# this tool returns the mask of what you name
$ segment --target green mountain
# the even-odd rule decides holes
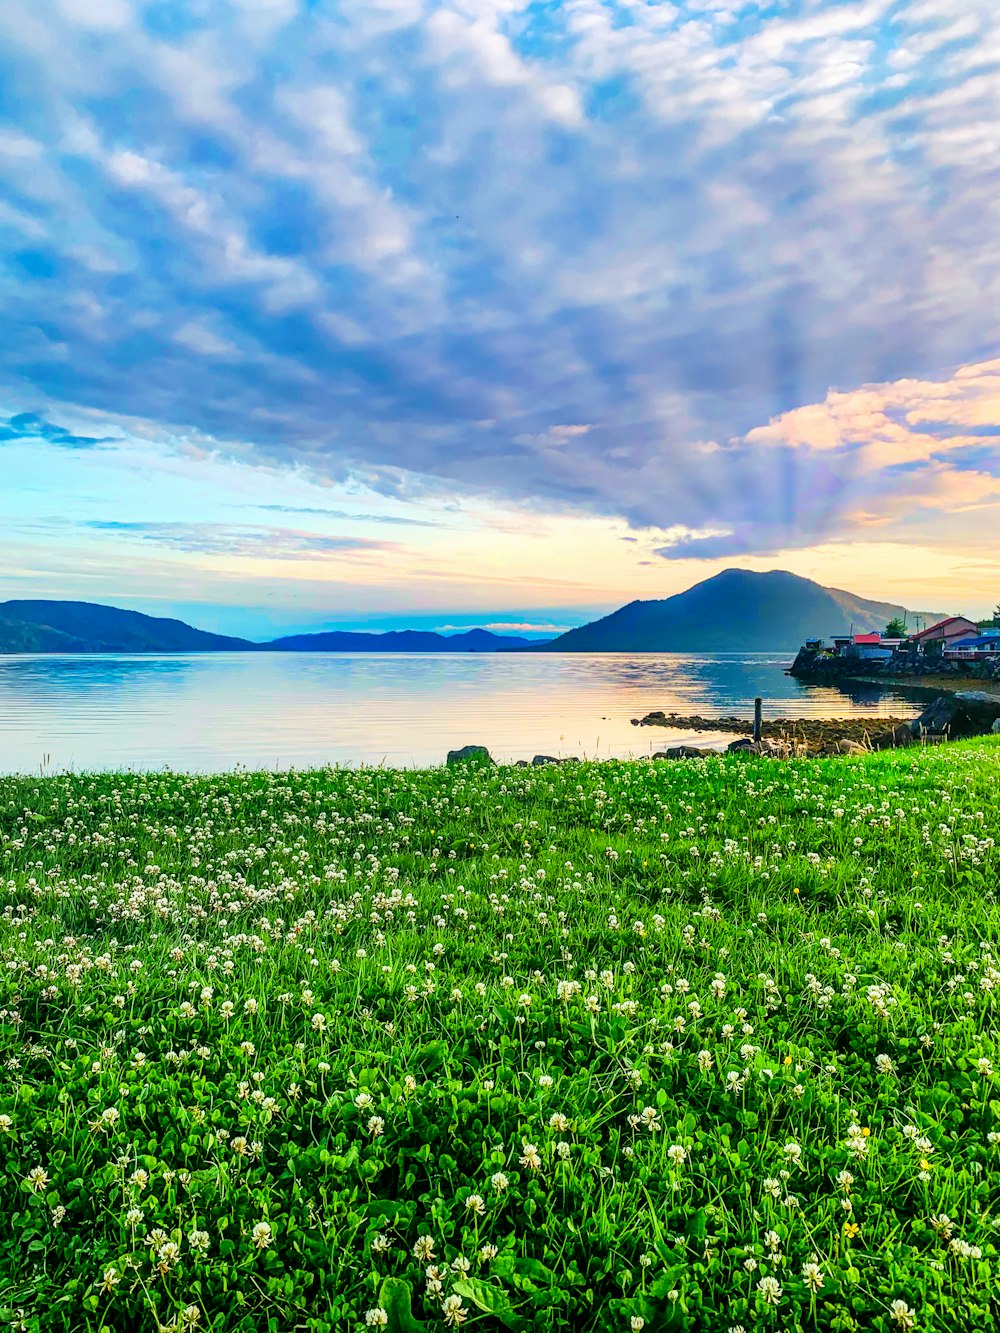
[[[783,571],[760,573],[730,568],[666,600],[636,600],[607,616],[568,632],[546,645],[543,652],[580,652],[795,651],[808,638],[883,629],[894,615],[915,617],[901,606],[868,600]],[[919,613],[927,625],[942,617],[931,613]]]
[[[0,604],[0,652],[157,653],[248,650],[257,647],[248,641],[198,630],[178,620],[159,618],[132,611],[84,602],[14,600]]]

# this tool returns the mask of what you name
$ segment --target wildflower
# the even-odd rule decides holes
[[[49,1182],[49,1178],[47,1173],[42,1166],[36,1166],[29,1171],[26,1179],[32,1191],[39,1193],[44,1191]]]
[[[421,1235],[417,1240],[413,1248],[413,1254],[416,1259],[423,1262],[433,1259],[434,1255],[434,1238],[428,1235]]]
[[[0,1115],[0,1132],[5,1133],[10,1133],[14,1123],[12,1118],[8,1115]]]
[[[777,1279],[772,1276],[765,1276],[758,1281],[757,1290],[765,1304],[776,1306],[780,1301],[782,1294],[782,1289]]]
[[[462,1298],[455,1293],[445,1298],[442,1304],[442,1312],[446,1324],[457,1326],[466,1320],[468,1313],[462,1303]]]
[[[201,1311],[199,1307],[193,1304],[189,1304],[181,1311],[181,1317],[184,1324],[187,1328],[194,1328],[201,1322]]]
[[[824,1282],[824,1276],[817,1262],[813,1261],[803,1265],[801,1270],[802,1276],[810,1290],[814,1292],[818,1291],[822,1286]]]
[[[375,1307],[366,1311],[365,1318],[365,1322],[366,1326],[376,1328],[383,1328],[387,1327],[389,1320],[388,1312],[382,1307]]]
[[[374,1138],[380,1137],[384,1134],[385,1126],[385,1122],[383,1118],[379,1116],[371,1116],[367,1123],[367,1132]]]
[[[713,1057],[711,1052],[707,1050],[703,1050],[698,1053],[697,1059],[698,1067],[701,1072],[708,1072],[713,1067]]]
[[[101,1290],[108,1294],[112,1293],[121,1280],[120,1276],[113,1267],[109,1267],[104,1271],[101,1283]]]
[[[520,1165],[534,1171],[539,1170],[542,1164],[540,1155],[536,1146],[526,1140],[522,1140],[523,1152],[519,1159]]]
[[[848,1240],[854,1240],[860,1233],[861,1229],[860,1224],[852,1221],[845,1221],[843,1225],[843,1231],[844,1237]]]
[[[509,1186],[509,1181],[507,1176],[502,1171],[492,1174],[490,1183],[494,1190],[500,1193],[506,1191]]]
[[[915,1325],[915,1313],[902,1299],[896,1299],[891,1303],[889,1314],[891,1319],[903,1330],[912,1330]]]
[[[894,1071],[893,1063],[890,1057],[885,1054],[880,1054],[876,1056],[875,1062],[879,1073],[886,1076],[891,1075]]]
[[[269,1247],[273,1239],[271,1227],[266,1221],[261,1221],[254,1225],[251,1235],[253,1243],[257,1249],[261,1250]]]
[[[993,1073],[993,1068],[991,1062],[988,1058],[983,1057],[976,1060],[976,1068],[978,1073],[985,1077],[990,1077]]]
[[[559,1132],[566,1132],[569,1128],[570,1123],[568,1119],[564,1114],[557,1112],[551,1115],[548,1123],[549,1127]]]
[[[388,1238],[382,1233],[378,1233],[373,1239],[371,1245],[372,1252],[376,1254],[383,1254],[388,1250],[389,1246]]]
[[[688,1153],[682,1145],[676,1144],[668,1146],[667,1153],[668,1160],[677,1168],[686,1160]]]
[[[634,1315],[630,1320],[630,1325],[631,1333],[641,1333],[645,1326],[645,1321],[643,1317]]]
[[[498,1246],[491,1244],[486,1244],[481,1247],[479,1251],[479,1258],[481,1263],[487,1263],[496,1257],[498,1250]]]
[[[485,1215],[485,1203],[481,1195],[475,1194],[470,1194],[465,1201],[465,1208],[477,1217]]]

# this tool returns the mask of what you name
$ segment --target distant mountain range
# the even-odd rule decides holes
[[[262,643],[201,631],[183,622],[86,602],[13,600],[0,604],[0,653],[176,653],[234,651],[427,653],[496,652],[592,652],[795,651],[806,638],[881,629],[895,616],[928,624],[942,617],[940,613],[910,613],[901,606],[863,599],[780,570],[761,574],[731,568],[668,599],[633,601],[612,614],[547,641],[500,635],[479,628],[451,635],[411,630],[376,633],[337,631],[289,636]]]
[[[491,652],[518,651],[536,646],[539,641],[477,629],[448,636],[426,631],[391,632],[383,634],[341,631],[285,637],[264,644],[202,631],[183,622],[86,602],[13,600],[0,604],[0,653],[177,653],[231,651],[422,652]]]
[[[855,632],[883,630],[892,618],[908,616],[912,626],[917,618],[927,625],[942,617],[935,613],[913,613],[898,605],[868,600],[783,571],[756,573],[740,569],[728,569],[675,596],[660,600],[636,600],[601,619],[569,631],[545,646],[547,651],[580,652],[794,651],[808,638]]]
[[[516,636],[499,635],[481,628],[445,636],[436,632],[408,630],[379,633],[336,631],[283,637],[261,646],[270,651],[319,651],[332,652],[355,651],[441,653],[521,651],[538,646],[539,641]]]

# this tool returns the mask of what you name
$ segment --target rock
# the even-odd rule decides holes
[[[652,759],[665,759],[670,760],[690,758],[703,758],[709,752],[692,746],[679,745],[652,754]]]
[[[759,753],[758,748],[752,740],[744,737],[730,743],[727,748],[727,753]]]
[[[919,717],[913,727],[914,733],[921,736],[948,733],[951,737],[973,734],[982,729],[973,720],[961,701],[955,696],[938,696]]]
[[[867,752],[864,746],[857,742],[843,738],[835,742],[834,747],[835,752],[842,755],[853,755],[864,754]]]
[[[557,758],[552,756],[540,754],[536,754],[531,761],[531,765],[536,767],[554,764],[559,764],[561,761]]]
[[[486,747],[474,745],[467,745],[455,750],[448,751],[446,762],[449,765],[462,762],[471,762],[485,764],[493,764],[494,760]]]
[[[1000,734],[1000,718],[998,718],[993,722],[991,730],[993,734]]]

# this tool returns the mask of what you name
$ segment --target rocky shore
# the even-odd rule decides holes
[[[957,691],[951,695],[935,697],[915,720],[897,717],[812,719],[777,718],[762,721],[760,745],[745,739],[735,741],[727,748],[781,756],[845,754],[911,745],[917,743],[931,744],[1000,730],[1000,697],[981,691]],[[753,723],[735,716],[708,717],[656,711],[631,722],[636,726],[658,726],[677,731],[722,732],[748,738],[753,735]],[[702,753],[692,746],[677,746],[661,752],[662,757],[677,758]]]
[[[871,681],[888,686],[930,688],[946,691],[962,689],[967,686],[1000,696],[1000,653],[995,661],[987,660],[970,661],[953,658],[931,657],[910,653],[898,653],[885,660],[839,657],[802,647],[787,673],[795,678],[825,684],[854,680]]]

